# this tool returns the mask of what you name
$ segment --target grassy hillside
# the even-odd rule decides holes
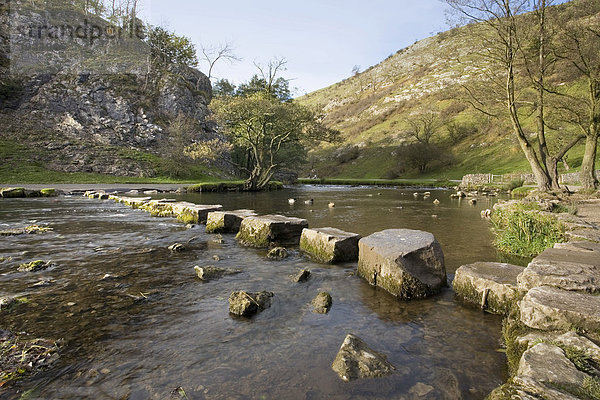
[[[456,179],[467,173],[491,173],[498,174],[529,170],[529,166],[521,152],[506,118],[490,118],[469,106],[467,93],[462,87],[485,82],[487,71],[472,51],[481,45],[477,36],[487,34],[482,26],[471,26],[450,30],[417,42],[389,57],[379,64],[336,84],[301,97],[299,101],[323,111],[326,123],[342,132],[343,143],[312,148],[309,162],[302,175],[317,175],[322,177],[365,178],[409,178],[414,177]],[[437,129],[432,140],[438,148],[435,159],[424,172],[417,172],[403,161],[402,146],[412,140],[407,133],[411,130],[410,121],[425,113],[435,114]],[[558,67],[552,79],[566,87],[580,85],[580,76],[562,76]],[[567,157],[571,170],[576,170],[580,165],[583,153],[583,144],[571,150]],[[535,132],[535,118],[522,109],[524,125],[526,132]],[[551,140],[573,128],[564,126],[562,130],[548,133]],[[576,7],[575,1],[558,7]]]

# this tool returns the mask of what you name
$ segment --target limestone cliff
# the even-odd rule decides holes
[[[77,27],[74,22],[108,29],[109,23],[97,17],[72,14],[76,11],[51,13],[46,10],[24,12],[18,7],[24,3],[15,0],[0,0],[0,145],[18,148],[26,160],[13,160],[42,166],[49,169],[67,172],[90,172],[126,176],[153,176],[166,171],[157,171],[166,144],[170,139],[169,127],[177,116],[182,116],[194,122],[195,130],[187,139],[200,140],[214,138],[214,129],[205,121],[212,92],[210,81],[204,74],[193,68],[177,64],[164,65],[159,68],[150,65],[144,54],[149,54],[145,41],[130,37],[126,49],[101,38],[90,46],[86,39],[74,40],[66,47],[46,46],[42,52],[31,52],[32,56],[19,49],[15,31],[15,23],[31,28],[51,26],[62,27],[67,23]],[[137,51],[139,55],[134,68],[122,64]]]

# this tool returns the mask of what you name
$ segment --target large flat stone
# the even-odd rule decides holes
[[[566,237],[571,240],[586,240],[598,243],[600,240],[600,230],[596,229],[586,228],[581,228],[566,232]]]
[[[242,220],[248,217],[258,215],[252,210],[247,210],[226,211],[217,211],[209,212],[207,216],[206,227],[206,233],[235,233],[239,232]]]
[[[248,217],[243,220],[240,226],[240,230],[236,238],[241,241],[244,245],[256,247],[268,247],[273,244],[286,245],[295,245],[299,244],[301,234],[303,229],[308,227],[308,222],[304,219],[292,217],[287,217],[279,215],[267,215],[263,216]]]
[[[575,329],[593,332],[600,332],[600,296],[564,290],[547,286],[532,288],[520,302],[521,320],[524,324],[534,329],[547,330],[568,330]]]
[[[303,229],[300,241],[300,248],[309,254],[314,260],[324,263],[334,263],[350,261],[356,261],[358,258],[358,243],[361,237],[357,234],[343,231],[335,228],[325,227],[326,228],[307,229]]]
[[[173,215],[177,217],[181,221],[185,223],[198,223],[202,224],[207,222],[207,217],[209,213],[221,210],[223,208],[222,205],[201,205],[192,203],[184,202],[177,202],[172,205],[172,211]]]
[[[503,263],[489,262],[480,262],[462,266],[456,271],[455,278],[453,282],[453,287],[457,296],[467,302],[478,305],[483,309],[491,313],[502,314],[508,314],[518,297],[517,280],[517,276],[523,271],[523,267]]]
[[[588,253],[592,252],[596,252],[600,253],[600,243],[598,243],[587,241],[569,241],[571,242],[560,243],[556,243],[554,246],[555,249],[563,249],[567,250],[584,252]]]
[[[392,229],[375,233],[359,240],[359,251],[358,274],[364,278],[371,284],[382,288],[401,299],[423,298],[439,293],[443,287],[447,285],[447,279],[443,253],[440,245],[431,233],[421,231],[405,229]]]
[[[532,261],[524,271],[518,276],[518,285],[520,290],[526,291],[538,286],[553,286],[561,289],[594,293],[600,292],[600,253],[592,251],[579,251],[562,248],[551,248],[546,250]]]
[[[356,336],[348,333],[331,367],[343,381],[348,382],[356,379],[365,378],[369,378],[386,376],[392,373],[395,367],[387,361],[386,356],[369,348],[366,343]]]
[[[544,343],[539,343],[528,350],[522,355],[517,373],[512,381],[522,387],[527,391],[549,400],[575,399],[578,397],[573,396],[558,388],[567,387],[578,388],[582,386],[587,375],[577,369],[575,365],[567,358],[563,350],[556,346]]]

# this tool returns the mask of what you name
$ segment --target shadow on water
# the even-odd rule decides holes
[[[156,219],[141,211],[110,202],[77,198],[4,200],[0,212],[0,229],[37,223],[53,226],[51,234],[4,237],[0,243],[0,257],[12,257],[0,264],[0,295],[27,297],[30,302],[0,311],[2,327],[34,336],[66,339],[61,358],[54,368],[15,386],[22,391],[35,388],[31,398],[168,398],[171,391],[181,385],[190,399],[269,398],[333,399],[360,398],[401,398],[480,399],[506,379],[505,356],[498,352],[501,319],[458,304],[451,289],[430,299],[404,303],[354,275],[356,264],[330,266],[315,264],[295,249],[290,258],[280,262],[266,261],[265,251],[238,246],[233,235],[224,235],[220,244],[200,226],[189,229],[169,218]],[[275,213],[306,218],[313,227],[332,226],[366,235],[389,227],[430,230],[443,246],[450,275],[462,264],[496,259],[487,222],[479,219],[480,210],[491,207],[494,200],[481,198],[477,207],[449,198],[449,192],[432,190],[432,198],[414,197],[413,191],[384,188],[302,186],[271,193],[188,194],[169,197],[205,204],[221,204],[227,209],[251,208],[262,214]],[[386,354],[398,370],[390,377],[343,383],[329,367],[349,331],[361,337],[375,349]],[[251,319],[235,319],[229,316],[227,299],[233,290],[268,290],[276,293],[271,308]],[[204,284],[195,277],[193,265],[210,265],[242,269],[242,273]],[[333,307],[328,315],[313,314],[309,302],[324,289],[333,296]],[[16,265],[36,259],[51,259],[57,267],[37,273],[17,273]],[[302,268],[309,268],[313,274],[307,283],[293,284],[288,276]],[[187,251],[173,254],[166,248],[175,242],[189,243]],[[52,282],[47,286],[33,286],[44,279]],[[292,207],[286,199],[299,199]],[[437,197],[442,204],[436,206],[431,202]]]

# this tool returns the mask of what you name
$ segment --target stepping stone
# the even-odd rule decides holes
[[[245,218],[258,215],[252,210],[241,209],[243,210],[227,211],[217,211],[209,212],[207,216],[206,229],[206,233],[235,233],[239,232],[241,223]]]
[[[404,229],[392,229],[375,233],[359,240],[359,251],[358,274],[365,279],[372,285],[377,286],[402,299],[423,298],[439,293],[447,284],[446,272],[443,253],[440,245],[431,233],[421,231]]]
[[[358,234],[347,232],[335,228],[325,227],[327,228],[303,229],[300,241],[300,248],[309,254],[314,260],[324,263],[332,263],[356,261],[358,258],[358,243],[361,238]]]
[[[521,321],[531,328],[548,331],[577,329],[583,331],[600,332],[600,296],[564,290],[547,286],[532,288],[519,303],[521,312]]]
[[[244,218],[240,226],[240,230],[236,238],[241,241],[244,245],[255,247],[268,247],[272,245],[295,245],[299,244],[301,234],[303,229],[308,227],[308,222],[304,219],[291,217],[287,217],[280,215],[266,215],[264,216],[253,216]]]
[[[454,291],[459,298],[466,302],[474,304],[491,313],[504,315],[508,314],[518,297],[517,280],[518,275],[523,272],[523,267],[503,263],[489,262],[480,262],[472,264],[461,266],[456,272],[453,284]]]

